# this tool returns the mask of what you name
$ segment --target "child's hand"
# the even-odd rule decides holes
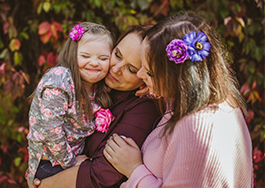
[[[81,163],[87,159],[89,158],[85,155],[79,155],[76,157],[77,161],[77,162],[75,166],[77,166],[81,164]]]

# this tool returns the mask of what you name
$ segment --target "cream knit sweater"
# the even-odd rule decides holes
[[[141,165],[135,169],[128,181],[122,184],[121,187],[126,187],[131,188],[135,187],[144,188],[169,187],[176,188],[194,188],[201,187],[205,188],[209,187],[218,188],[223,187],[230,188],[234,187],[241,188],[248,188],[253,187],[252,143],[248,129],[240,109],[234,109],[225,103],[220,103],[218,108],[213,105],[197,112],[186,116],[179,121],[170,135],[161,137],[161,133],[163,126],[163,122],[166,122],[170,115],[166,114],[161,121],[158,126],[147,138],[142,148],[142,152],[144,165]]]

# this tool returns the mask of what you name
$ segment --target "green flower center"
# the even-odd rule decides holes
[[[182,53],[181,53],[177,50],[173,50],[172,53],[172,55],[178,58],[181,57]],[[182,49],[178,47],[180,50]]]

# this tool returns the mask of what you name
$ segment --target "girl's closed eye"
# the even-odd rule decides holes
[[[100,57],[99,59],[103,61],[106,61],[110,59],[107,57]]]
[[[88,55],[82,55],[83,58],[90,58],[90,56]]]

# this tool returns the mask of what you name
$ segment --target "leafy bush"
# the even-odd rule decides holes
[[[248,104],[248,114],[246,121],[251,134],[253,145],[253,157],[255,177],[255,188],[264,187],[264,142],[265,138],[264,107],[264,61],[265,31],[264,26],[265,22],[264,15],[264,1],[260,0],[219,0],[103,0],[1,0],[0,9],[0,126],[0,187],[27,187],[24,177],[24,173],[27,167],[27,143],[29,102],[27,98],[33,91],[43,73],[49,68],[55,65],[58,54],[72,26],[81,21],[90,21],[104,24],[117,36],[129,25],[154,23],[170,15],[182,10],[192,10],[205,15],[208,19],[218,30],[229,51],[231,59],[231,68],[236,71],[240,84],[240,90]]]

